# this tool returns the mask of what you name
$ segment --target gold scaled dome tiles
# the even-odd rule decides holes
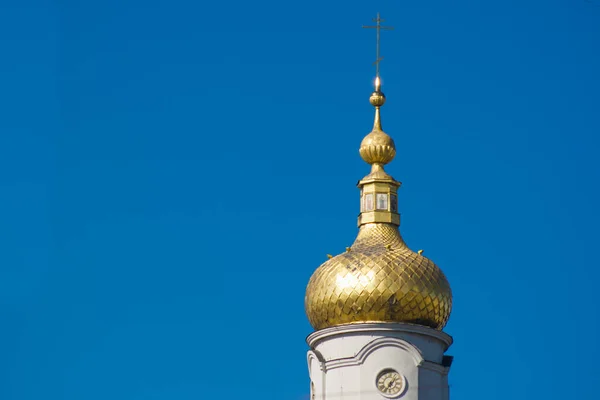
[[[305,309],[311,325],[317,330],[337,325],[367,322],[403,322],[419,324],[440,330],[446,325],[450,315],[452,304],[452,293],[448,282],[442,271],[430,260],[409,249],[403,240],[396,225],[382,223],[372,223],[361,226],[357,238],[349,251],[332,258],[320,266],[313,274],[308,284],[305,299]]]

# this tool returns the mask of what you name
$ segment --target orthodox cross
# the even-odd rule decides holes
[[[377,31],[376,57],[376,61],[372,64],[376,64],[376,77],[379,78],[379,64],[383,57],[380,57],[380,29],[389,30],[393,30],[393,27],[383,26],[380,24],[386,20],[380,18],[380,14],[377,12],[377,18],[373,18],[373,20],[377,24],[374,26],[362,26],[363,28],[372,29],[376,29]]]

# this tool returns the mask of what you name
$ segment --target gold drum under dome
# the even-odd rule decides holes
[[[375,322],[402,322],[419,324],[440,330],[445,326],[449,318],[452,306],[452,295],[449,283],[443,273],[431,260],[409,249],[403,240],[397,227],[391,224],[375,223],[362,225],[354,243],[348,251],[330,259],[319,267],[312,276],[306,289],[305,306],[307,315],[312,326],[317,330],[333,326],[352,323]]]

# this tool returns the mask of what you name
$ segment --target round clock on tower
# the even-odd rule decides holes
[[[452,295],[449,283],[440,268],[420,251],[414,252],[406,245],[399,231],[400,221],[397,192],[401,184],[385,171],[384,166],[393,160],[396,154],[395,142],[382,129],[380,110],[386,99],[382,91],[379,73],[379,45],[380,29],[391,29],[382,25],[378,14],[373,27],[377,32],[377,71],[374,90],[369,99],[376,111],[372,130],[361,142],[359,152],[364,161],[371,165],[371,172],[358,182],[361,196],[357,238],[346,252],[330,258],[313,273],[306,290],[305,309],[309,320],[315,331],[307,337],[311,400],[370,400],[393,399],[416,400],[449,400],[448,377],[452,357],[444,355],[453,339],[442,331],[449,318],[452,306]]]
[[[405,385],[404,384],[403,378],[397,371],[391,370],[383,370],[380,374],[377,380],[377,386],[379,390],[384,396],[392,398],[397,397],[400,395]]]

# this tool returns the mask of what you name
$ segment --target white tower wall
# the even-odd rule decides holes
[[[391,399],[414,400],[449,400],[447,376],[449,369],[443,355],[452,342],[452,338],[445,333],[429,328],[411,324],[379,323],[363,323],[327,328],[313,333],[306,339],[310,349],[308,353],[308,363],[311,382],[311,400],[382,400]],[[389,371],[400,376],[402,389],[398,393],[384,394],[377,387],[378,377]]]

